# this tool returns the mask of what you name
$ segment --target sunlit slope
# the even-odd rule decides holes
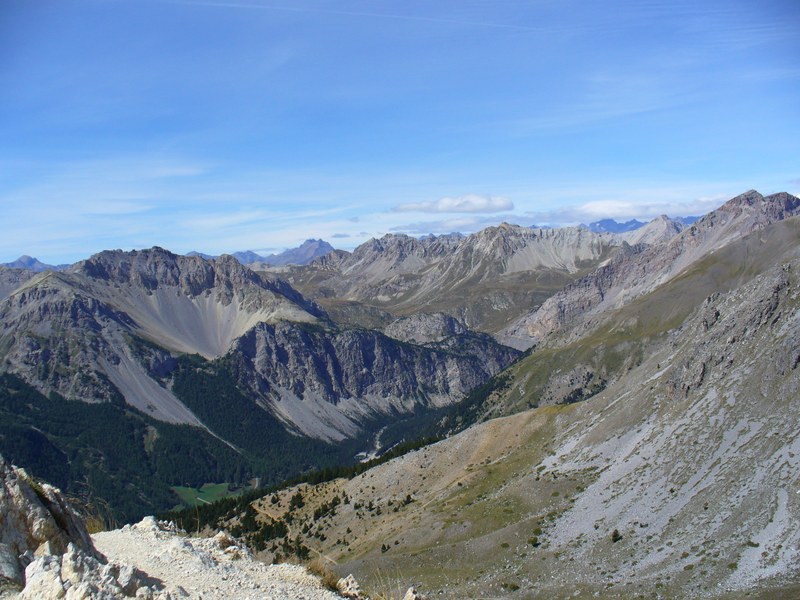
[[[91,402],[118,401],[121,397],[129,404],[158,419],[175,423],[199,424],[198,420],[157,377],[174,362],[169,352],[200,354],[210,358],[226,353],[232,341],[259,322],[292,319],[309,322],[325,317],[322,311],[284,283],[259,277],[228,256],[209,263],[197,257],[184,257],[156,248],[138,252],[111,251],[98,254],[64,272],[47,272],[33,277],[11,292],[0,306],[0,353],[3,371],[18,374],[45,393],[55,392],[66,398]],[[151,350],[149,362],[142,360],[140,339],[161,349]]]
[[[490,332],[499,330],[514,318],[531,310],[560,288],[595,267],[614,253],[622,241],[609,234],[596,234],[583,228],[538,229],[502,224],[464,237],[453,235],[417,239],[402,235],[388,235],[361,245],[351,253],[336,252],[316,260],[309,265],[291,270],[286,276],[297,288],[317,300],[337,317],[341,311],[351,319],[359,317],[352,308],[352,303],[398,316],[426,312],[444,312],[462,320],[472,328]]]
[[[279,280],[259,275],[242,266],[231,255],[207,262],[199,257],[180,256],[155,248],[137,253],[104,252],[78,264],[73,271],[89,278],[95,295],[126,314],[132,319],[139,334],[171,350],[200,354],[210,359],[225,354],[234,340],[258,323],[285,320],[301,322],[314,322],[325,316],[321,309],[305,299],[289,286]]]
[[[800,411],[800,258],[788,258],[729,292],[715,294],[601,392],[585,402],[534,409],[477,425],[447,440],[375,468],[349,481],[341,480],[303,490],[305,518],[294,514],[296,531],[309,524],[304,543],[339,562],[336,568],[377,584],[380,579],[419,582],[426,591],[452,598],[477,597],[615,597],[632,598],[658,590],[667,597],[736,597],[752,589],[771,590],[780,597],[800,582],[800,502],[798,498],[800,435],[796,426]],[[313,518],[315,509],[346,493],[348,501],[326,516]]]
[[[627,246],[606,264],[559,291],[533,311],[521,317],[501,332],[501,337],[529,346],[566,327],[574,327],[577,323],[625,305],[680,276],[698,262],[747,235],[763,229],[776,222],[800,215],[800,199],[784,192],[765,197],[752,190],[730,200],[678,234],[651,245]]]
[[[550,404],[584,399],[623,375],[668,338],[666,334],[679,325],[710,296],[732,290],[748,282],[772,266],[800,254],[800,218],[794,217],[767,226],[706,255],[669,282],[615,310],[588,314],[576,319],[576,323],[551,334],[524,358],[511,368],[512,382],[504,395],[494,397],[494,404],[487,408],[487,414],[506,414],[535,405]]]

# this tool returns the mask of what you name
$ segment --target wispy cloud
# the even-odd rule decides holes
[[[490,213],[513,210],[514,206],[510,200],[504,197],[475,195],[470,194],[456,197],[445,197],[435,201],[402,204],[392,208],[396,212],[454,213]]]
[[[427,221],[419,221],[392,227],[390,231],[396,233],[405,233],[411,235],[442,234],[455,232],[468,233],[474,232],[489,226],[498,225],[501,220],[497,217],[463,217],[457,218]],[[516,221],[516,219],[512,218],[507,220]]]
[[[525,214],[529,222],[546,225],[572,225],[580,223],[587,223],[605,218],[611,218],[619,220],[627,220],[631,219],[650,220],[661,215],[667,215],[671,217],[688,216],[701,216],[720,206],[727,200],[728,196],[711,196],[683,202],[665,201],[643,201],[639,202],[615,199],[599,200],[553,210],[537,211],[532,211]]]

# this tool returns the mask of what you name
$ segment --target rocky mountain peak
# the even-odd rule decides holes
[[[231,290],[246,285],[259,285],[261,281],[258,275],[244,266],[233,256],[224,254],[215,259],[207,260],[199,256],[186,256],[178,255],[159,247],[154,247],[149,249],[126,252],[120,250],[104,251],[76,264],[70,271],[97,280],[116,285],[128,285],[150,291],[163,287],[179,287],[184,294],[193,297],[214,288]]]
[[[764,197],[758,191],[751,189],[727,201],[719,210],[724,210],[732,207],[749,206],[753,206],[764,201]]]
[[[19,258],[12,262],[0,264],[0,266],[19,269],[23,269],[35,272],[40,272],[48,270],[63,270],[70,265],[52,265],[43,263],[36,258],[28,255],[22,255]]]
[[[800,208],[800,199],[786,192],[777,193],[765,197],[755,190],[750,190],[733,198],[711,214],[722,212],[740,214],[749,210],[753,210],[766,216],[772,220],[780,220],[796,214]]]
[[[686,226],[679,220],[672,219],[666,215],[660,215],[648,223],[640,227],[623,233],[615,234],[620,239],[630,244],[640,244],[638,243],[653,244],[668,241],[685,229]]]
[[[272,254],[266,257],[262,257],[250,262],[262,263],[272,266],[304,265],[335,250],[329,243],[321,239],[307,239],[298,247],[287,250],[279,254]]]

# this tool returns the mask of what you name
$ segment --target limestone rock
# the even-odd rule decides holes
[[[136,597],[158,600],[166,600],[176,597],[161,592],[162,586],[130,566],[107,562],[104,556],[96,550],[82,520],[58,489],[45,483],[36,482],[22,469],[17,468],[0,458],[0,592],[9,587],[22,590],[19,599],[24,600],[62,598],[73,600]]]
[[[189,597],[179,592],[166,592],[160,583],[150,579],[129,565],[121,565],[114,563],[106,564],[78,549],[71,543],[63,555],[43,556],[26,567],[26,586],[19,596],[19,600],[39,600],[45,598],[63,598],[67,600],[106,600],[135,597],[150,600],[174,600],[181,597]]]
[[[416,588],[412,586],[406,592],[402,600],[427,600],[427,597],[420,593]]]
[[[351,574],[346,577],[339,580],[337,584],[337,588],[340,594],[345,598],[356,600],[363,600],[364,598],[359,585],[352,574]]]
[[[439,342],[449,337],[465,333],[469,330],[462,322],[451,316],[441,313],[430,314],[426,313],[418,313],[418,314],[396,320],[385,328],[384,333],[393,338],[411,343],[422,344],[433,342]]]
[[[89,556],[101,558],[95,550],[85,526],[58,489],[47,484],[35,482],[25,471],[13,466],[0,457],[0,576],[19,584],[24,582],[23,574],[25,566],[23,556],[45,556],[64,552],[70,542]]]

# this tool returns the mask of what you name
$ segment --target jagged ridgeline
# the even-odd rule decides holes
[[[456,481],[434,475],[432,497],[417,503],[419,489],[401,485],[370,510],[403,514],[430,501],[432,507],[457,483],[488,511],[524,520],[526,491],[502,507],[481,503],[495,497],[492,486],[506,486],[509,473],[534,472],[563,439],[557,433],[569,414],[619,395],[619,435],[626,440],[625,406],[643,416],[656,409],[657,381],[669,387],[670,398],[695,397],[726,352],[695,361],[693,347],[677,355],[670,349],[688,336],[690,322],[714,326],[715,295],[733,294],[797,257],[799,200],[785,193],[766,197],[749,191],[690,225],[664,217],[624,233],[597,233],[581,228],[554,230],[503,225],[469,235],[416,239],[397,235],[371,241],[350,253],[334,251],[303,266],[249,269],[228,255],[213,259],[179,256],[162,249],[104,252],[59,272],[0,269],[0,453],[84,499],[108,505],[112,516],[123,521],[171,508],[182,498],[200,503],[256,483],[265,487],[301,476],[312,483],[347,474],[355,482],[370,476],[351,467],[359,461],[377,458],[391,448],[407,449],[419,438],[447,435],[482,421],[519,413],[519,423],[535,423],[521,453],[497,450],[472,463],[470,475]],[[459,464],[458,445],[445,439],[437,448],[451,448],[440,464]],[[369,564],[374,547],[365,542],[352,556]],[[539,520],[554,510],[540,503],[528,508]],[[367,487],[346,492],[369,507]],[[519,432],[503,432],[496,423],[489,428],[510,443]],[[215,483],[213,496],[187,489]],[[596,481],[585,472],[576,484],[585,487]],[[466,527],[464,536],[495,534]],[[226,527],[225,514],[206,520]],[[616,546],[627,544],[626,522]],[[756,361],[768,355],[750,347]],[[573,421],[576,428],[589,427],[589,421]],[[313,533],[332,538],[315,524]],[[779,306],[793,306],[779,294]],[[278,493],[282,509],[290,500]],[[541,493],[565,492],[559,486]]]
[[[450,417],[479,422],[454,435],[359,472],[344,472],[241,498],[182,515],[187,526],[208,525],[233,529],[267,558],[321,555],[366,585],[397,586],[412,580],[436,597],[663,598],[796,598],[800,592],[800,460],[800,200],[785,193],[768,197],[750,191],[660,241],[630,245],[604,265],[571,284],[508,326],[505,334],[531,346],[523,357],[479,388]],[[401,322],[386,331],[408,331],[409,323]]]
[[[175,255],[159,248],[143,251],[106,251],[62,271],[27,275],[17,270],[5,270],[7,286],[0,310],[0,450],[11,459],[74,494],[82,494],[108,504],[114,517],[127,521],[177,504],[174,486],[195,487],[212,482],[238,487],[255,480],[265,486],[312,470],[354,463],[360,453],[376,452],[410,436],[419,437],[422,424],[432,425],[439,411],[460,401],[472,390],[509,365],[520,353],[458,323],[421,344],[377,331],[338,326],[321,307],[275,276],[255,273],[227,255],[215,260]]]

